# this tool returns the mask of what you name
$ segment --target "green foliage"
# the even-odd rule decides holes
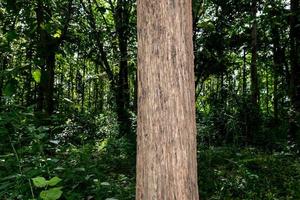
[[[45,190],[40,193],[40,197],[44,200],[56,200],[60,198],[63,192],[61,190],[62,187],[57,187],[53,188],[50,189],[46,190]]]
[[[44,177],[40,177],[32,178],[32,179],[34,186],[41,188],[46,187],[49,185],[50,186],[54,186],[58,184],[58,183],[62,181],[61,179],[55,176],[56,177],[54,177],[47,181]]]
[[[41,77],[41,70],[37,69],[32,72],[32,77],[34,78],[35,82],[40,83]]]
[[[203,149],[199,155],[199,189],[203,199],[298,199],[300,194],[296,188],[299,187],[300,180],[299,167],[300,161],[298,157],[287,149],[282,152],[265,153],[259,149],[250,148],[239,150],[235,148],[212,148],[208,149]]]
[[[37,177],[32,179],[34,186],[41,188],[42,188],[47,186],[47,182],[45,178],[43,177]]]
[[[4,88],[4,95],[10,97],[16,93],[18,85],[18,81],[16,79],[12,79],[10,80],[9,80]]]
[[[48,181],[47,182],[48,185],[50,186],[54,186],[58,184],[58,183],[62,181],[63,180],[57,177],[54,177],[52,178]]]
[[[42,188],[46,188],[40,192],[40,197],[44,200],[55,200],[59,199],[62,195],[63,193],[61,189],[63,188],[61,187],[55,187],[48,189],[47,190],[48,186],[55,186],[60,182],[63,180],[59,178],[55,176],[56,177],[54,177],[47,181],[44,177],[40,177],[32,178],[33,183],[35,187]]]

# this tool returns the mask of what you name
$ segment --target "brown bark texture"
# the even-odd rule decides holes
[[[138,0],[138,111],[137,140],[138,144],[137,149],[137,179],[136,200],[195,200],[199,199],[198,195],[197,178],[196,139],[194,70],[192,32],[192,13],[191,0]]]

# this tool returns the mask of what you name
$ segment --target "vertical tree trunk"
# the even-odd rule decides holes
[[[246,95],[247,89],[247,81],[246,66],[246,47],[244,47],[243,52],[243,88],[242,86],[243,93],[243,97],[247,96]]]
[[[54,73],[55,65],[55,52],[54,50],[50,50],[49,54],[46,57],[46,77],[43,77],[47,80],[45,81],[46,85],[44,86],[45,90],[45,105],[46,109],[45,109],[47,114],[50,115],[53,113],[54,109],[54,81],[55,71]]]
[[[72,64],[70,67],[70,72],[69,70],[70,76],[70,86],[71,84],[70,89],[70,98],[73,102],[74,100],[74,75],[73,71],[74,71]]]
[[[252,54],[251,63],[251,87],[252,103],[254,107],[254,108],[258,110],[259,106],[259,85],[258,81],[257,62],[257,23],[256,19],[257,9],[257,0],[252,0],[252,5],[251,12],[253,19],[254,20],[252,25],[251,42],[251,50]]]
[[[298,148],[300,148],[300,92],[300,33],[300,25],[299,27],[300,20],[299,22],[300,9],[299,0],[291,0],[291,19],[290,40],[291,50],[290,54],[291,66],[291,82],[290,86],[291,92],[291,97],[294,113],[291,120],[290,129],[290,134],[294,140],[298,143]]]
[[[26,90],[25,101],[26,106],[29,106],[33,104],[33,103],[32,99],[33,101],[32,85],[31,86],[32,80],[32,63],[33,51],[31,43],[29,46],[28,52],[26,54],[26,58],[28,61],[29,62],[28,71],[26,71],[26,79],[24,83],[24,87]]]
[[[124,0],[118,0],[117,5],[115,11],[115,17],[116,29],[118,38],[119,54],[120,52],[119,63],[119,71],[117,85],[116,99],[118,119],[120,128],[120,135],[127,135],[130,130],[130,120],[128,110],[129,112],[129,104],[130,96],[128,78],[128,38],[129,30],[128,32],[129,20],[129,3]]]
[[[7,63],[7,57],[6,59],[5,55],[0,55],[0,58],[2,58],[2,61],[0,61],[0,68],[1,66],[0,71],[1,73],[5,71]],[[2,104],[3,93],[4,81],[4,76],[0,76],[0,104],[1,106]],[[1,107],[0,105],[0,110],[1,108]]]
[[[299,114],[300,112],[300,34],[299,17],[300,13],[299,4],[299,0],[291,0],[291,10],[292,14],[291,21],[291,30],[290,34],[291,46],[291,54],[290,52],[291,60],[291,82],[292,98],[292,102],[294,106],[295,112],[296,110]]]
[[[280,38],[279,31],[277,25],[273,25],[276,26],[272,28],[272,32],[273,48],[273,65],[274,63],[273,72],[273,76],[274,80],[273,85],[274,94],[273,102],[274,116],[275,122],[278,121],[278,104],[279,100],[278,91],[279,78],[280,64],[281,66],[280,57],[280,51],[281,53],[280,46]]]
[[[199,199],[198,195],[197,182],[196,139],[194,69],[192,35],[192,15],[191,0],[179,0],[175,1],[171,0],[138,0],[138,11],[138,120],[137,135],[138,139],[137,156],[137,187],[136,200],[160,200],[164,199],[173,200],[195,200]]]
[[[42,1],[38,0],[36,9],[37,25],[38,25],[37,30],[40,38],[39,45],[39,55],[42,62],[41,71],[41,79],[39,87],[38,108],[39,112],[45,110],[47,115],[51,115],[54,110],[54,102],[53,98],[54,94],[54,79],[55,57],[55,52],[58,47],[55,41],[52,37],[47,31],[42,28],[42,24],[45,22],[44,15],[44,6]]]
[[[82,80],[81,84],[82,82],[81,91],[82,89],[81,94],[81,111],[83,114],[84,110],[85,96],[85,82],[86,70],[86,66],[87,65],[83,64],[83,71]]]
[[[61,34],[59,38],[53,37],[43,26],[47,21],[51,20],[51,14],[47,13],[44,5],[42,0],[38,0],[36,9],[37,31],[39,36],[38,53],[39,57],[42,62],[41,67],[41,79],[39,89],[38,111],[45,111],[47,115],[51,115],[54,110],[54,90],[55,68],[55,55],[60,45],[63,41],[66,34],[68,25],[71,17],[72,0],[68,1],[68,11],[67,11],[63,29]]]
[[[266,67],[266,75],[265,73],[266,79],[266,106],[267,114],[269,114],[269,77],[268,70]]]

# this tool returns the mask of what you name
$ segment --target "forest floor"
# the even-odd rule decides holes
[[[110,116],[99,116],[100,123],[94,126],[89,119],[64,119],[58,118],[53,120],[50,126],[38,125],[32,115],[24,113],[23,114],[12,112],[2,115],[0,134],[2,139],[0,143],[0,200],[37,199],[47,193],[63,199],[74,200],[87,199],[106,200],[104,199],[133,200],[135,195],[135,147],[124,139],[115,137],[117,130]],[[198,155],[198,170],[199,190],[201,199],[215,200],[220,199],[261,199],[266,200],[285,199],[300,199],[300,160],[292,146],[286,146],[280,151],[268,151],[256,148],[224,146],[219,147],[207,146],[199,144]]]
[[[57,176],[63,180],[58,185],[63,187],[63,196],[67,199],[108,199],[113,198],[121,200],[125,200],[134,199],[135,190],[134,167],[134,158],[130,157],[121,151],[126,152],[126,143],[121,140],[115,140],[108,144],[106,140],[95,144],[85,144],[80,146],[52,144],[43,150],[48,154],[31,154],[32,148],[26,147],[23,149],[22,156],[17,159],[13,151],[0,157],[0,175],[1,179],[0,192],[1,199],[23,199],[36,198],[40,192],[45,189],[36,187],[30,184],[31,178],[38,177],[43,177],[49,179]],[[198,171],[199,175],[199,188],[202,199],[300,199],[300,159],[295,155],[289,152],[280,152],[266,153],[254,148],[246,148],[240,149],[228,147],[219,147],[199,151]]]

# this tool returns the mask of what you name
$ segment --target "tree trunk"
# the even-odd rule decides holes
[[[273,102],[274,114],[274,119],[276,123],[278,120],[278,111],[279,107],[278,106],[279,101],[278,88],[279,80],[280,64],[281,66],[280,57],[280,51],[281,53],[280,46],[280,39],[279,30],[277,26],[278,25],[273,25],[276,26],[272,28],[272,32],[273,48],[273,65],[274,63],[273,72],[273,76],[274,80],[273,84],[274,96]]]
[[[59,38],[54,37],[42,26],[48,21],[52,19],[48,12],[46,15],[45,8],[42,0],[38,0],[37,3],[36,14],[37,26],[37,30],[39,37],[39,42],[37,51],[41,61],[41,79],[39,89],[38,111],[42,111],[44,110],[48,116],[52,114],[54,110],[54,90],[55,68],[55,55],[60,45],[63,41],[65,37],[67,32],[67,28],[71,17],[72,0],[68,1],[68,9],[66,12],[66,17],[64,22],[64,26],[61,34]]]
[[[300,147],[300,92],[300,36],[299,15],[300,11],[299,0],[291,0],[291,15],[292,13],[291,19],[290,40],[291,50],[290,54],[291,66],[291,82],[290,86],[291,92],[291,97],[294,113],[291,119],[290,130],[290,134],[297,144],[299,149]]]
[[[128,110],[129,112],[129,104],[130,96],[128,78],[128,37],[129,15],[128,10],[129,6],[128,2],[124,0],[118,0],[117,5],[115,11],[115,17],[116,29],[118,38],[119,54],[119,71],[117,84],[117,88],[116,99],[118,119],[120,128],[120,136],[127,135],[127,137],[130,130],[130,120]]]
[[[192,15],[191,0],[180,0],[176,1],[162,0],[138,0],[138,14],[138,111],[137,140],[138,144],[137,151],[137,183],[136,200],[195,200],[199,199],[198,195],[197,180],[196,139],[195,108],[194,64],[193,55],[192,32]]]
[[[2,56],[2,61],[0,63],[0,68],[1,66],[0,71],[1,73],[5,71],[7,63],[8,62],[6,57],[4,56],[6,55],[0,55],[0,59]],[[2,103],[3,94],[4,80],[4,76],[0,76],[0,105],[4,105]],[[1,106],[0,108],[1,110]]]
[[[58,47],[55,40],[52,37],[42,26],[45,20],[44,17],[44,10],[43,1],[39,0],[37,6],[36,12],[38,28],[37,29],[40,38],[39,45],[39,49],[38,53],[42,62],[41,71],[41,79],[39,87],[38,110],[41,111],[45,110],[47,115],[51,115],[54,110],[54,102],[53,98],[54,90],[54,79],[55,57],[55,52]]]
[[[55,73],[54,75],[55,63],[55,53],[54,51],[50,51],[49,55],[46,56],[46,77],[44,77],[47,81],[46,80],[45,91],[45,100],[46,112],[49,116],[50,115],[53,113],[54,109],[54,79]]]
[[[81,91],[81,112],[84,113],[84,108],[85,110],[84,106],[85,102],[85,83],[86,69],[86,65],[84,62],[83,67],[83,73],[82,80],[81,84],[82,82]]]
[[[252,103],[255,109],[259,109],[259,86],[258,81],[257,62],[257,23],[256,19],[257,9],[257,0],[252,0],[252,8],[251,8],[253,20],[251,38],[251,45],[252,49],[251,50],[252,54],[251,63],[251,87]]]
[[[243,81],[242,89],[243,93],[243,97],[245,98],[247,91],[247,81],[246,66],[246,47],[244,47],[243,50],[243,73],[242,77],[243,77],[242,83]]]
[[[33,104],[33,100],[32,83],[32,67],[33,49],[32,44],[30,44],[27,52],[26,53],[26,58],[29,64],[28,66],[28,70],[26,70],[26,75],[24,84],[25,94],[26,92],[25,99],[25,105],[27,106],[31,106]]]
[[[300,33],[299,18],[298,20],[300,11],[299,6],[299,0],[291,0],[291,10],[292,14],[291,21],[291,31],[290,35],[291,45],[291,54],[290,52],[291,58],[291,77],[292,101],[294,108],[296,112],[300,113],[300,36],[299,31]]]

